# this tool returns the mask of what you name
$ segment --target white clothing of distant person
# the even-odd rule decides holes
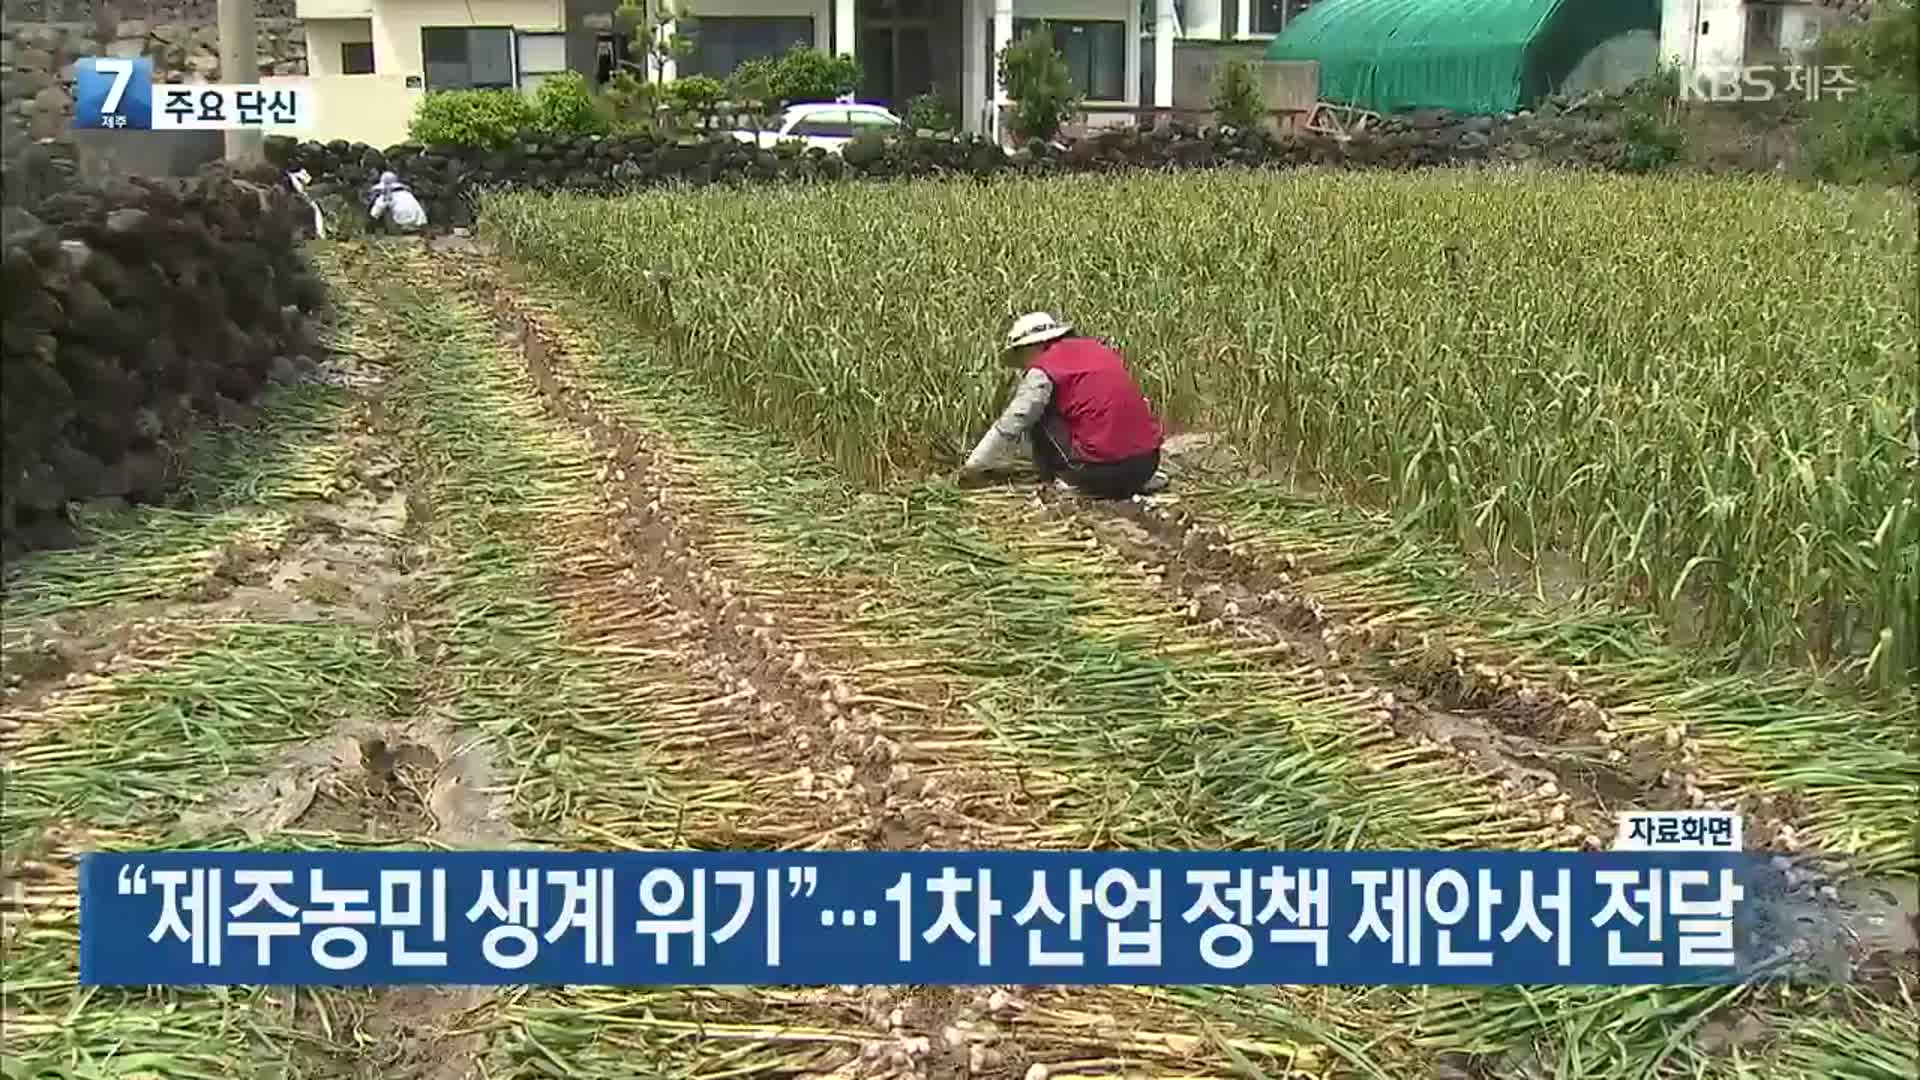
[[[392,171],[383,172],[373,190],[375,195],[369,215],[375,220],[385,218],[398,228],[409,231],[424,227],[427,223],[427,217],[419,202]]]
[[[307,190],[307,186],[311,183],[311,176],[304,168],[287,174],[292,187],[298,196],[304,200],[312,212],[315,234],[316,238],[322,239],[326,237],[324,217],[319,207]]]

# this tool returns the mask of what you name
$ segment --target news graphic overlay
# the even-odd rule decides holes
[[[114,130],[257,130],[279,133],[299,132],[314,127],[318,102],[309,81],[292,81],[255,85],[154,83],[150,58],[83,58],[75,64],[75,128]]]
[[[418,852],[234,853],[174,852],[87,854],[81,872],[81,982],[86,985],[337,985],[1330,984],[1623,985],[1728,983],[1751,975],[1759,959],[1749,947],[1749,879],[1757,857],[1719,852],[1000,852],[670,853]]]
[[[313,127],[317,103],[309,82],[257,85],[214,85],[168,84],[155,89],[151,127],[156,130],[263,130],[277,133],[303,130]]]
[[[1618,828],[1614,845],[1615,851],[1701,851],[1740,852],[1744,846],[1744,835],[1741,815],[1730,811],[1625,811],[1618,814]]]
[[[153,107],[153,76],[151,60],[146,58],[109,58],[91,57],[78,60],[75,66],[75,97],[74,128],[80,130],[147,130],[152,127]]]
[[[1813,102],[1824,100],[1843,100],[1860,89],[1858,81],[1851,75],[1852,65],[1754,64],[1750,65],[1684,66],[1678,69],[1678,98],[1688,102],[1764,102],[1778,100]]]

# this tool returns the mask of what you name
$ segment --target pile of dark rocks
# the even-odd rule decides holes
[[[1628,152],[1617,105],[1552,103],[1541,110],[1498,116],[1465,116],[1436,111],[1391,116],[1353,135],[1289,134],[1174,125],[1109,128],[1069,143],[1032,143],[1010,150],[984,139],[922,132],[900,138],[856,140],[839,155],[791,147],[763,148],[728,137],[683,138],[545,135],[528,131],[507,146],[489,149],[406,144],[379,149],[362,143],[270,141],[269,158],[286,170],[306,169],[316,198],[365,212],[367,190],[384,170],[393,170],[407,182],[437,228],[472,226],[475,192],[491,187],[611,193],[669,185],[792,183],[948,176],[990,176],[1239,167],[1311,167],[1411,169],[1503,161],[1605,169],[1624,168]]]
[[[185,434],[208,421],[241,421],[273,378],[292,379],[316,346],[308,319],[326,304],[325,284],[306,267],[299,249],[304,209],[267,168],[248,177],[213,168],[188,181],[133,180],[95,186],[71,182],[71,170],[26,153],[6,159],[0,222],[6,304],[0,315],[0,366],[4,370],[0,529],[8,553],[67,542],[72,505],[102,501],[151,502],[165,499],[173,482],[173,450]]]

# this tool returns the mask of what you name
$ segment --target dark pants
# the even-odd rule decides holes
[[[1158,450],[1113,462],[1087,462],[1079,460],[1072,453],[1064,419],[1049,411],[1030,433],[1035,466],[1044,482],[1061,477],[1082,494],[1105,499],[1125,499],[1141,493],[1158,470],[1160,456]]]

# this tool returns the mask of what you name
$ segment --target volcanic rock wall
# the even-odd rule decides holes
[[[324,284],[304,267],[299,248],[303,212],[270,169],[243,180],[215,168],[190,181],[132,180],[94,186],[73,183],[71,163],[53,159],[45,147],[33,147],[0,165],[6,204],[0,208],[0,284],[8,298],[0,318],[0,368],[6,391],[0,399],[0,542],[8,553],[67,540],[69,504],[97,500],[152,502],[164,499],[173,480],[173,449],[183,435],[207,420],[241,419],[271,380],[295,378],[315,348],[308,320],[325,302]]]
[[[728,138],[694,142],[650,137],[552,137],[530,132],[498,149],[409,145],[380,148],[340,141],[325,143],[269,139],[268,156],[289,169],[305,169],[313,179],[312,193],[332,212],[365,216],[365,189],[387,168],[399,173],[426,208],[434,228],[472,224],[474,193],[488,187],[509,187],[611,193],[660,185],[750,184],[969,175],[976,177],[1225,167],[1399,169],[1502,163],[1616,171],[1634,167],[1620,99],[1598,97],[1503,117],[1455,115],[1432,111],[1386,119],[1377,128],[1351,138],[1212,130],[1111,128],[1065,145],[1035,144],[1011,152],[980,138],[917,137],[849,145],[840,156],[788,148],[762,149]]]

